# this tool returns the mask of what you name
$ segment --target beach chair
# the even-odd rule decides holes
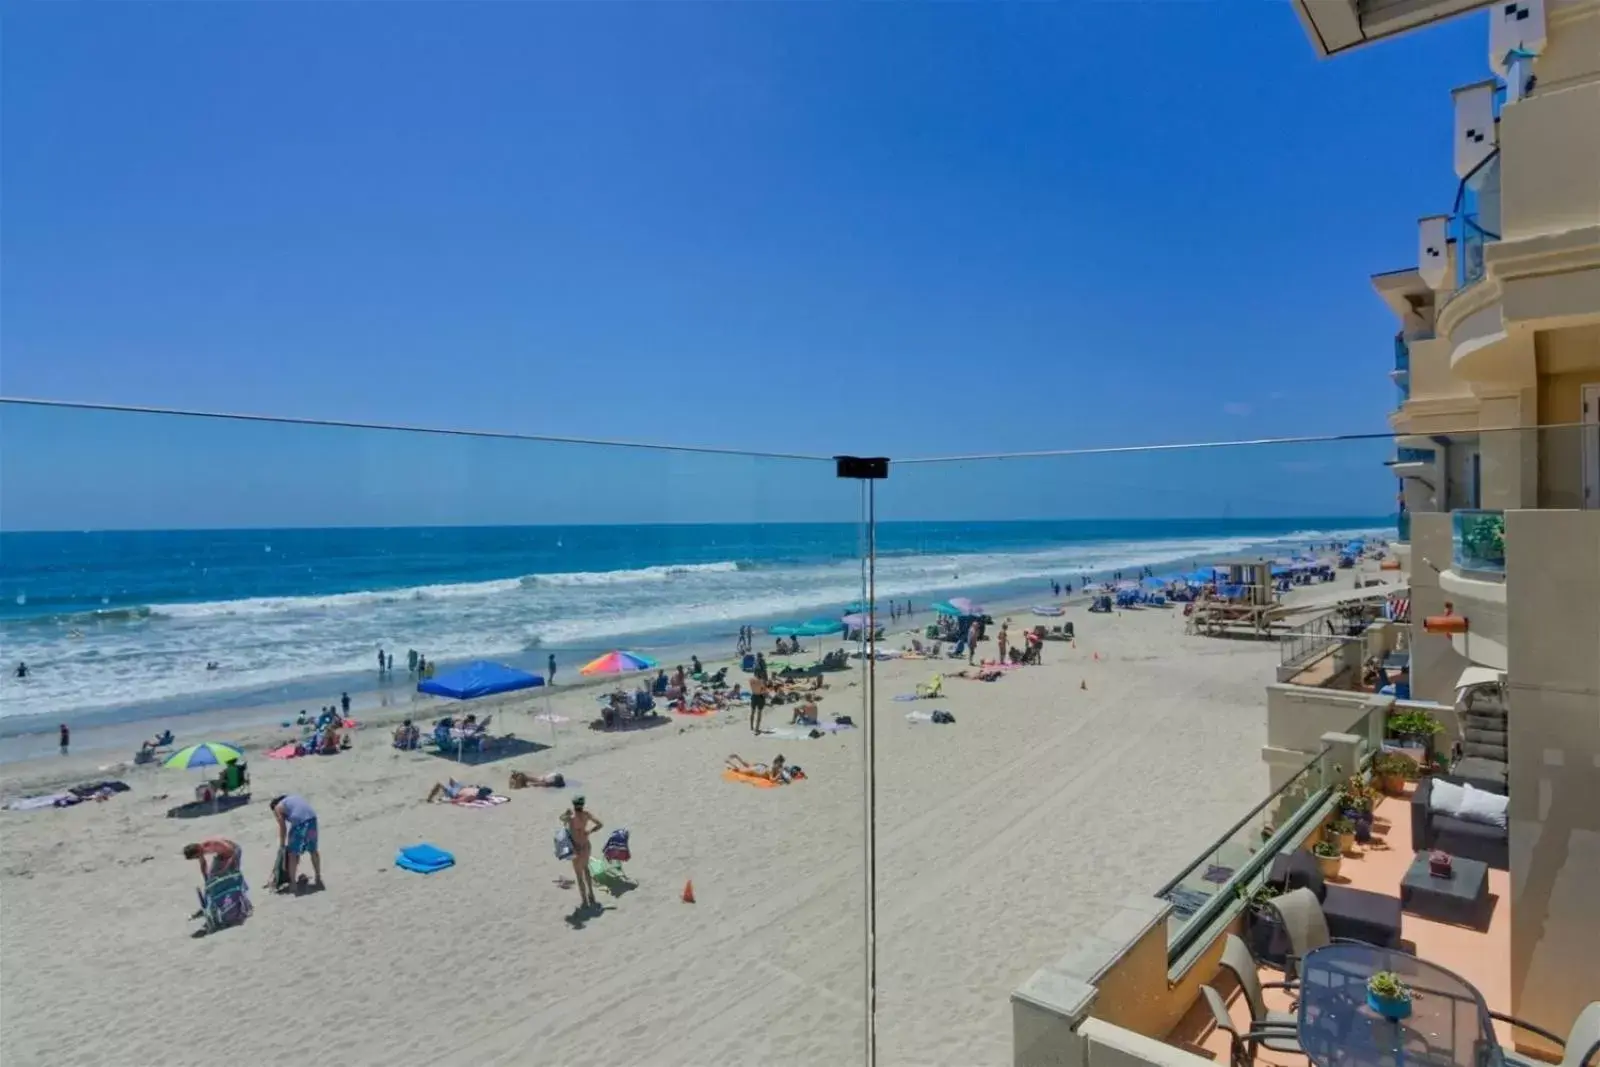
[[[216,791],[226,797],[235,793],[248,791],[249,779],[247,764],[242,761],[225,765],[219,777],[212,783]]]
[[[935,699],[942,695],[942,674],[935,673],[929,682],[916,684],[915,693],[917,697]]]
[[[196,890],[201,907],[197,914],[205,920],[205,930],[208,934],[227,927],[240,924],[252,914],[253,909],[248,896],[248,887],[241,871],[235,867],[208,880],[203,890]]]

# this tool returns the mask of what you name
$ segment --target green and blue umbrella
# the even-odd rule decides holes
[[[163,766],[184,769],[208,766],[220,766],[238,761],[243,758],[243,752],[238,748],[229,744],[214,742],[204,742],[181,749],[165,760]]]

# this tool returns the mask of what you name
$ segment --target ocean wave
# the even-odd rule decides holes
[[[548,573],[524,576],[520,581],[525,586],[573,587],[617,585],[665,581],[697,575],[735,573],[753,568],[738,561],[719,561],[708,563],[652,566],[643,568],[593,572]]]

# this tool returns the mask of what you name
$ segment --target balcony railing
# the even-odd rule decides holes
[[[1500,240],[1500,155],[1497,149],[1461,181],[1450,223],[1450,234],[1457,246],[1455,290],[1446,302],[1482,279],[1485,272],[1485,247]]]
[[[1452,555],[1454,568],[1460,571],[1503,575],[1505,571],[1505,525],[1504,512],[1497,510],[1460,510],[1452,513]]]
[[[1410,521],[1411,517],[1409,511],[1402,511],[1398,514],[1397,521],[1397,541],[1404,543],[1410,543]]]
[[[1400,447],[1396,451],[1396,457],[1395,462],[1400,464],[1417,462],[1418,463],[1433,463],[1437,454],[1431,449]]]
[[[1394,369],[1396,373],[1405,373],[1409,371],[1409,344],[1403,335],[1397,334],[1394,339],[1395,354],[1394,359]]]

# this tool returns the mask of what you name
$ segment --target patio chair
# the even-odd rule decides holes
[[[1288,1027],[1273,1025],[1258,1027],[1253,1025],[1251,1029],[1241,1032],[1232,1021],[1225,1002],[1219,993],[1209,985],[1201,985],[1201,993],[1207,1003],[1217,1030],[1229,1033],[1231,1039],[1229,1061],[1232,1067],[1248,1067],[1254,1060],[1257,1049],[1263,1046],[1274,1051],[1299,1054],[1303,1054],[1297,1033],[1292,1025]]]
[[[1600,1001],[1588,1003],[1574,1022],[1565,1040],[1542,1028],[1507,1015],[1490,1011],[1491,1018],[1534,1033],[1563,1048],[1563,1056],[1559,1067],[1600,1067]],[[1507,1062],[1520,1064],[1526,1061],[1508,1054]]]
[[[1267,905],[1277,913],[1290,945],[1289,951],[1285,954],[1284,973],[1291,982],[1298,978],[1298,962],[1314,950],[1336,943],[1371,945],[1367,942],[1348,938],[1335,938],[1331,936],[1326,917],[1315,894],[1311,889],[1302,887],[1283,894],[1268,901]]]
[[[1232,973],[1244,996],[1251,1018],[1251,1031],[1266,1029],[1296,1028],[1299,1022],[1295,1012],[1268,1011],[1262,991],[1271,988],[1294,990],[1297,983],[1287,982],[1263,983],[1260,978],[1259,966],[1245,943],[1237,935],[1227,934],[1220,966]],[[1278,1045],[1268,1044],[1267,1047],[1283,1051]],[[1289,1051],[1299,1051],[1298,1041]]]

